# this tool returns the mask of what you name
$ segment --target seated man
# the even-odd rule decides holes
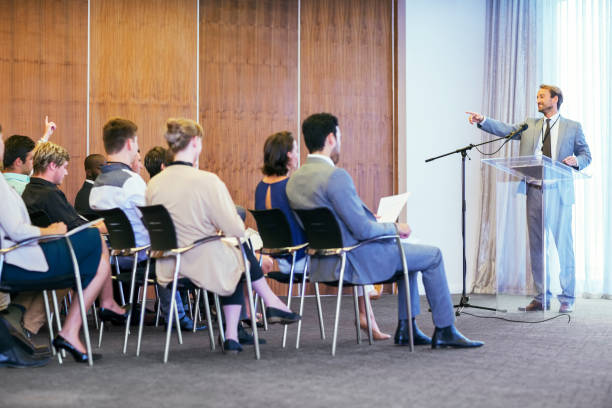
[[[141,220],[141,214],[137,207],[146,205],[145,198],[146,184],[140,175],[134,172],[131,166],[138,161],[139,155],[137,125],[130,120],[119,118],[112,118],[105,125],[103,129],[103,142],[108,159],[108,163],[102,167],[100,176],[96,180],[90,194],[90,205],[95,210],[119,208],[123,211],[131,222],[135,237],[137,246],[147,246],[150,242],[148,234]],[[185,313],[180,295],[177,291],[176,300],[181,328],[188,330],[193,330],[193,321]],[[158,285],[158,290],[162,310],[166,319],[170,309],[171,288]],[[146,261],[146,255],[143,250],[139,256],[139,262]],[[131,267],[131,260],[127,260],[125,267]],[[151,263],[152,269],[156,263]]]
[[[3,161],[3,174],[8,184],[12,187],[21,195],[29,181],[32,170],[32,163],[33,151],[36,145],[30,137],[21,135],[13,135],[6,140],[5,145],[5,153]],[[46,142],[53,133],[56,127],[55,122],[49,122],[47,116],[45,119],[45,131],[42,138],[39,142]]]
[[[91,189],[96,179],[101,172],[101,167],[106,164],[106,158],[100,154],[92,154],[87,156],[84,162],[86,177],[85,181],[83,185],[76,195],[74,207],[79,213],[87,218],[91,215],[95,215],[89,204],[89,200]]]
[[[333,212],[340,227],[345,245],[350,246],[378,236],[398,234],[403,237],[408,237],[411,231],[407,224],[397,223],[379,223],[358,196],[350,175],[343,169],[335,167],[340,157],[341,136],[337,118],[326,112],[309,116],[303,123],[302,127],[305,143],[310,153],[306,162],[290,177],[286,190],[290,205],[294,209],[311,209],[325,206]],[[411,323],[407,320],[405,283],[403,279],[398,283],[398,325],[395,335],[395,344],[402,345],[409,344],[409,323],[413,326],[414,340],[416,345],[432,344],[432,348],[447,347],[482,347],[482,342],[469,340],[454,327],[454,313],[446,279],[441,251],[435,247],[403,243],[409,274],[412,314],[417,316],[420,310],[416,271],[420,270],[436,328],[432,340],[420,331],[413,316]],[[386,281],[403,268],[396,241],[388,240],[368,244],[348,253],[344,280],[354,283],[370,283]],[[322,259],[312,258],[311,263],[311,274],[315,281],[338,281],[340,262],[330,258]]]
[[[40,144],[35,148],[33,158],[33,169],[34,173],[24,191],[22,197],[29,214],[41,211],[45,213],[51,223],[62,222],[71,230],[87,223],[76,211],[68,201],[63,193],[58,187],[68,173],[67,168],[70,158],[68,152],[62,147],[50,142]],[[116,324],[123,324],[128,314],[113,301],[109,301],[106,308],[103,303],[100,312],[100,316],[103,321],[110,321]],[[104,283],[101,294],[104,299],[112,299],[112,282],[110,278],[110,267],[108,249],[103,242],[102,247],[102,262],[109,278]],[[96,226],[102,231],[106,231],[103,223]]]

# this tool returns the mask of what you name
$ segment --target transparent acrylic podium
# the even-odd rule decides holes
[[[490,260],[496,275],[496,298],[498,313],[511,314],[535,314],[524,309],[533,300],[539,301],[543,306],[539,314],[558,314],[561,302],[574,303],[575,275],[576,268],[573,217],[575,202],[574,183],[590,177],[560,162],[554,162],[546,156],[522,156],[513,158],[483,159],[483,163],[495,169],[496,185],[495,193],[496,213],[490,223],[489,233],[495,241],[494,259]]]

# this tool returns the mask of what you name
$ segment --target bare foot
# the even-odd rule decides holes
[[[387,339],[391,338],[391,335],[381,332],[373,316],[369,319],[371,320],[372,330],[373,339],[377,341],[387,340]],[[360,314],[360,325],[361,329],[367,333],[368,328],[367,327],[367,320],[365,314]]]

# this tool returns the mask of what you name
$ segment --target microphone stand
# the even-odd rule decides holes
[[[469,303],[469,297],[466,293],[466,276],[467,272],[466,249],[466,210],[465,187],[465,160],[467,156],[467,152],[473,148],[483,145],[488,144],[501,140],[507,140],[521,133],[519,132],[514,132],[504,137],[494,139],[474,145],[475,144],[470,144],[464,147],[435,157],[429,158],[424,161],[427,163],[457,153],[461,155],[462,163],[462,239],[463,248],[462,252],[463,262],[463,276],[462,295],[458,304],[453,306],[458,309],[455,311],[456,316],[461,316],[460,315],[464,308],[468,307],[492,311],[506,312],[506,310],[500,310],[495,308],[473,305]]]

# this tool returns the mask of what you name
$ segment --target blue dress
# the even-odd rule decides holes
[[[298,245],[307,242],[305,233],[299,224],[293,212],[290,208],[286,192],[286,186],[289,178],[273,183],[267,183],[262,181],[257,185],[255,193],[255,210],[266,210],[266,196],[268,188],[270,188],[270,194],[271,208],[278,208],[284,213],[289,223],[292,235],[294,245]],[[305,250],[300,250],[296,256],[296,260],[301,259],[305,256]]]

